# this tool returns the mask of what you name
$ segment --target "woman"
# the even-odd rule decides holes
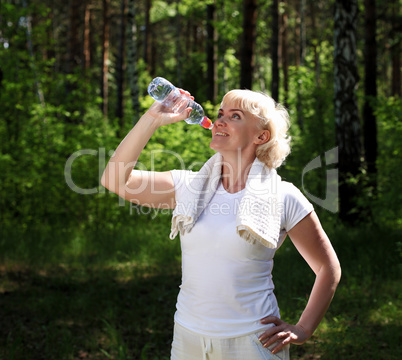
[[[181,170],[162,172],[131,171],[145,145],[158,127],[184,120],[189,114],[190,108],[181,114],[174,114],[156,101],[121,143],[105,169],[101,184],[125,199],[145,206],[174,209],[171,238],[180,232],[182,251],[182,284],[178,298],[171,360],[220,359],[289,359],[289,344],[303,344],[313,333],[322,319],[331,301],[340,278],[340,266],[336,255],[310,203],[292,184],[282,181],[276,171],[290,151],[287,134],[288,116],[286,110],[264,94],[245,90],[233,90],[224,96],[212,133],[211,148],[217,152],[197,173]],[[293,325],[280,320],[278,306],[273,292],[272,271],[274,254],[287,235],[317,276],[307,304],[297,324]]]

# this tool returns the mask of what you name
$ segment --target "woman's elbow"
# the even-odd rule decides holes
[[[330,259],[329,261],[324,264],[319,272],[325,279],[326,277],[327,284],[335,291],[341,279],[341,267],[339,262],[338,259]]]
[[[337,287],[341,279],[342,269],[341,271],[341,266],[339,262],[340,261],[336,261],[332,266],[332,274],[334,286]]]
[[[101,182],[100,180],[102,186],[106,188],[108,188],[108,183],[107,178],[105,172],[104,172],[101,178]]]
[[[115,185],[111,180],[105,171],[102,176],[100,181],[101,185],[110,191],[114,193],[116,192],[116,189]]]

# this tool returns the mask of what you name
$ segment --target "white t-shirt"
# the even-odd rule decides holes
[[[281,229],[277,249],[270,249],[258,243],[250,244],[236,233],[236,216],[244,190],[233,194],[229,193],[219,184],[218,189],[190,232],[181,237],[182,263],[182,281],[176,307],[175,321],[184,327],[201,335],[225,338],[241,336],[267,328],[259,322],[264,317],[270,315],[279,317],[279,310],[274,293],[274,285],[272,279],[273,258],[276,251],[282,244],[288,231],[313,210],[313,206],[293,184],[282,181],[279,187],[283,206],[278,207],[281,211]],[[173,170],[171,172],[175,186],[175,198],[178,205],[184,201],[182,196],[186,181],[191,172],[183,170]]]

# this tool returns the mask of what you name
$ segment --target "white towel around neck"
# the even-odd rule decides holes
[[[276,248],[279,236],[282,207],[279,200],[279,188],[281,180],[275,169],[270,169],[256,158],[251,167],[247,180],[244,195],[241,200],[239,210],[236,216],[236,230],[239,236],[251,243],[259,242],[269,248]],[[182,196],[183,200],[181,204],[174,209],[173,214],[170,238],[174,239],[179,232],[183,236],[186,232],[190,232],[198,218],[209,203],[214,195],[220,182],[223,162],[222,156],[216,152],[203,166],[186,187]]]

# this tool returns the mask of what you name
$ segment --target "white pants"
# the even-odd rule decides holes
[[[258,338],[262,332],[234,338],[212,338],[203,336],[190,331],[175,322],[171,354],[171,360],[289,360],[289,345],[276,354],[272,354],[268,348],[264,348]],[[269,348],[275,347],[275,344]]]

